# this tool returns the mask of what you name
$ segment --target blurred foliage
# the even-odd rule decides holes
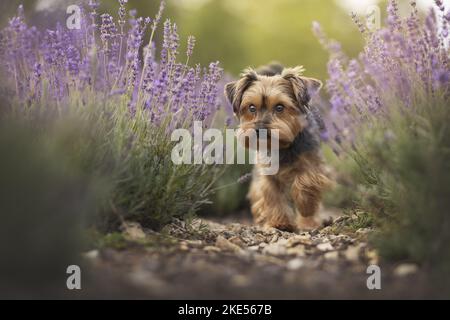
[[[79,142],[79,134],[70,123],[58,130],[58,135],[47,136],[43,131],[28,123],[0,120],[0,219],[0,249],[2,260],[9,263],[0,263],[0,297],[17,298],[39,298],[61,296],[65,290],[66,269],[70,264],[82,265],[81,257],[79,253],[83,246],[82,240],[82,229],[90,218],[95,215],[104,195],[102,191],[106,185],[100,186],[101,179],[97,178],[94,183],[93,178],[81,173],[70,156],[70,149]]]
[[[322,149],[326,164],[328,164],[333,176],[334,184],[331,188],[324,193],[323,200],[324,205],[329,207],[346,208],[354,206],[357,200],[357,194],[361,186],[356,183],[357,179],[355,176],[355,172],[357,172],[357,164],[351,159],[347,157],[344,158],[335,154],[332,149],[328,144],[323,144]]]
[[[334,1],[300,0],[267,0],[263,2],[256,0],[168,0],[164,17],[171,17],[180,26],[182,42],[186,40],[188,35],[194,35],[197,39],[196,53],[193,62],[205,64],[216,60],[220,61],[227,72],[236,75],[244,68],[250,66],[256,67],[274,60],[289,66],[302,64],[306,67],[308,75],[326,79],[327,53],[323,51],[311,31],[312,21],[318,20],[326,30],[330,30],[329,35],[341,42],[348,53],[352,56],[361,50],[362,41],[357,29],[350,20],[348,13]],[[49,26],[64,18],[66,5],[75,3],[73,1],[58,0],[45,11],[29,14],[33,23]],[[154,17],[160,2],[156,0],[150,1],[130,0],[127,7],[138,9],[139,15]],[[8,1],[1,14],[2,20],[13,15],[17,7],[22,1]],[[101,11],[116,12],[118,6],[116,0],[103,0]],[[30,13],[29,7],[36,7],[37,0],[30,0],[25,3],[26,11]],[[186,50],[184,45],[181,50]]]
[[[440,93],[435,93],[434,97],[416,102],[415,109],[392,111],[390,117],[362,132],[358,141],[358,148],[354,151],[353,158],[358,165],[357,172],[360,178],[358,182],[365,186],[365,192],[360,194],[359,204],[374,216],[381,231],[375,235],[374,242],[383,257],[394,261],[407,260],[419,263],[433,271],[431,275],[441,282],[443,275],[447,279],[450,268],[450,252],[447,247],[450,240],[450,216],[449,212],[450,202],[450,136],[448,98]],[[450,288],[450,284],[447,280],[446,285]]]
[[[350,20],[348,15],[335,1],[295,0],[265,0],[263,4],[257,0],[187,0],[181,1],[169,0],[167,16],[173,16],[182,31],[181,36],[185,40],[190,33],[197,38],[197,44],[194,62],[207,63],[211,61],[219,60],[227,72],[236,75],[244,68],[250,66],[256,67],[274,60],[290,66],[302,64],[306,67],[308,75],[326,79],[326,64],[328,57],[312,34],[311,29],[312,21],[316,20],[321,22],[326,30],[331,30],[330,36],[342,42],[349,54],[353,55],[360,51],[362,44],[362,40],[357,29]],[[153,16],[157,8],[157,2],[146,2],[130,0],[129,7],[137,7],[142,15]]]

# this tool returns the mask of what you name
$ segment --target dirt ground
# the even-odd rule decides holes
[[[160,233],[142,229],[139,225],[130,223],[123,227],[123,239],[101,249],[88,252],[84,254],[92,268],[97,284],[101,283],[103,292],[107,291],[110,297],[172,299],[334,299],[431,298],[437,295],[427,283],[426,273],[415,265],[406,263],[395,265],[385,264],[380,260],[376,251],[366,242],[372,230],[362,228],[353,233],[343,232],[341,227],[352,217],[340,216],[334,212],[322,212],[323,226],[316,230],[295,234],[272,229],[266,230],[252,225],[248,218],[236,217],[217,220],[200,219],[188,224],[179,221],[172,224]],[[367,267],[374,264],[381,267],[381,290],[367,288]],[[102,273],[98,278],[95,273]]]

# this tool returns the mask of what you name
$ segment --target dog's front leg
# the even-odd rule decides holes
[[[273,179],[269,176],[260,176],[252,181],[248,197],[251,203],[251,210],[255,220],[259,224],[267,228],[276,228],[285,231],[296,231],[296,227],[295,214],[288,201],[284,193]]]
[[[319,226],[319,223],[316,221],[315,216],[319,208],[322,193],[328,182],[328,178],[323,174],[315,172],[306,172],[295,177],[291,189],[291,196],[298,213],[297,220],[297,227],[300,229],[313,229]]]

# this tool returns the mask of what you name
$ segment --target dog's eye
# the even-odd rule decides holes
[[[255,106],[254,105],[250,105],[248,109],[250,113],[256,113],[257,110]]]
[[[284,106],[280,104],[275,107],[275,111],[281,113],[279,112],[283,112],[284,108]]]

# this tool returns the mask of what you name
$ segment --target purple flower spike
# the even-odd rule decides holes
[[[387,26],[366,35],[366,44],[364,49],[357,59],[349,59],[342,51],[339,44],[332,40],[328,39],[317,22],[313,23],[313,31],[321,44],[330,54],[328,69],[329,78],[326,83],[326,88],[330,96],[331,109],[328,121],[328,136],[333,138],[334,147],[344,145],[351,146],[354,138],[354,133],[360,124],[366,123],[375,117],[386,117],[394,100],[397,108],[412,108],[419,92],[424,96],[441,92],[445,97],[450,94],[449,80],[450,76],[449,67],[447,15],[444,14],[443,1],[435,0],[438,10],[430,10],[425,19],[421,19],[416,6],[416,1],[411,1],[411,14],[405,18],[400,18],[398,6],[396,0],[390,0],[387,9],[388,16]],[[353,19],[360,29],[363,27],[357,16],[352,14]],[[443,16],[442,23],[438,20],[437,15]]]
[[[104,99],[122,100],[129,106],[131,116],[136,115],[138,110],[148,113],[149,122],[159,124],[170,115],[170,128],[186,125],[194,118],[207,120],[216,112],[219,101],[219,83],[222,73],[218,63],[212,63],[202,74],[200,66],[192,67],[177,62],[180,40],[177,25],[168,20],[164,24],[164,38],[159,47],[151,40],[145,39],[146,29],[151,28],[152,33],[161,21],[165,5],[163,0],[154,19],[138,17],[136,10],[131,10],[127,16],[127,0],[118,0],[119,8],[117,22],[108,12],[98,16],[99,2],[95,0],[89,0],[81,12],[81,30],[69,30],[59,23],[55,28],[43,31],[27,25],[24,18],[23,7],[19,7],[17,15],[9,20],[6,26],[0,33],[0,68],[12,76],[11,84],[19,100],[38,103],[49,107],[55,104],[61,105],[73,100],[71,94],[85,98],[87,91]],[[192,56],[196,38],[188,37],[187,56]],[[160,57],[156,56],[155,52],[161,52]]]

